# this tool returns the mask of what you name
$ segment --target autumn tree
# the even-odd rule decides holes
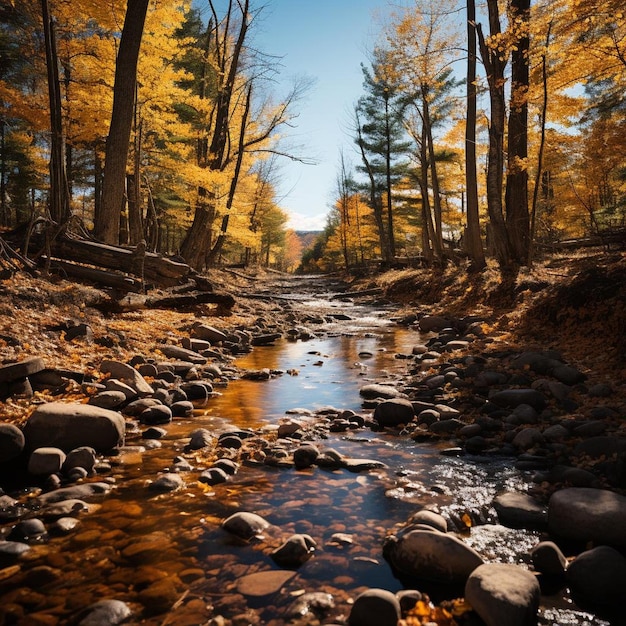
[[[380,245],[384,261],[389,266],[396,254],[394,223],[394,190],[396,185],[406,172],[408,163],[406,157],[408,145],[402,119],[401,95],[395,82],[389,74],[389,64],[385,59],[386,52],[380,48],[374,51],[371,69],[362,66],[364,81],[365,95],[360,98],[355,108],[355,139],[361,158],[361,164],[358,169],[366,176],[368,193],[378,229]]]
[[[444,121],[448,121],[454,108],[453,93],[458,84],[450,67],[458,57],[459,51],[451,43],[455,38],[455,24],[452,17],[454,7],[451,2],[426,3],[416,2],[414,6],[393,14],[391,23],[386,32],[388,50],[388,69],[403,96],[403,117],[407,130],[415,145],[414,158],[417,165],[417,180],[422,198],[423,252],[428,257],[442,258],[444,254],[443,245],[442,192],[437,163],[447,154],[437,147],[436,130]]]

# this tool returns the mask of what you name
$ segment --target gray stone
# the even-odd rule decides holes
[[[19,521],[6,538],[10,541],[22,541],[28,543],[38,543],[47,540],[47,532],[44,524],[40,519],[34,518]]]
[[[533,548],[530,555],[534,567],[537,572],[549,577],[560,577],[564,575],[567,564],[567,560],[559,547],[553,541],[542,541]]]
[[[494,499],[493,505],[498,515],[500,523],[511,528],[544,528],[547,524],[547,509],[539,502],[531,496],[527,494],[518,492],[507,492],[499,495]]]
[[[420,524],[432,527],[432,528],[441,532],[446,533],[448,529],[447,520],[441,515],[432,511],[424,509],[411,516],[411,524]]]
[[[335,602],[332,594],[323,592],[310,592],[299,596],[290,606],[288,610],[288,615],[292,618],[302,618],[307,616],[325,614],[335,607]]]
[[[169,424],[172,420],[172,411],[167,405],[157,405],[148,408],[141,412],[139,416],[139,420],[142,424],[151,425]]]
[[[433,423],[429,426],[429,430],[434,433],[441,434],[450,434],[455,432],[459,430],[465,426],[465,423],[458,419],[445,419]]]
[[[586,378],[585,374],[574,367],[562,364],[554,367],[549,373],[560,382],[569,386],[572,386],[583,382]]]
[[[137,396],[137,392],[129,385],[119,380],[113,378],[109,378],[104,381],[105,390],[110,391],[115,391],[123,393],[127,401],[134,400]]]
[[[537,615],[540,599],[540,587],[534,575],[525,569],[514,565],[496,563],[482,564],[472,572],[467,581],[465,588],[465,598],[487,626],[535,626],[537,622]]]
[[[319,456],[319,451],[317,447],[311,444],[307,444],[299,447],[294,451],[293,456],[294,464],[297,469],[305,469],[313,465]]]
[[[359,392],[361,396],[366,399],[374,399],[379,398],[388,399],[399,398],[402,394],[398,389],[390,385],[374,384],[370,384],[362,387]]]
[[[27,544],[22,542],[8,541],[0,540],[0,567],[3,567],[8,564],[14,562],[31,549],[31,547]]]
[[[375,469],[382,469],[388,467],[382,462],[377,460],[371,459],[347,458],[343,460],[343,466],[350,471],[357,473]]]
[[[170,408],[172,412],[172,417],[188,417],[193,414],[194,406],[192,402],[188,400],[180,400],[172,404]]]
[[[203,365],[207,362],[207,358],[192,350],[173,345],[159,345],[158,349],[167,357],[170,358],[188,362],[197,365]]]
[[[89,399],[88,403],[91,405],[107,409],[115,409],[124,404],[127,400],[126,394],[124,392],[117,390],[108,390],[96,394]]]
[[[546,406],[545,396],[537,390],[520,388],[521,389],[509,389],[496,392],[490,395],[489,400],[498,406],[512,408],[525,404],[529,405],[539,412]]]
[[[549,530],[555,535],[562,538],[586,542],[592,541],[597,544],[606,544],[620,548],[626,548],[626,534],[622,531],[626,526],[626,497],[606,490],[587,488],[569,488],[555,492],[550,498],[548,510],[548,520]]]
[[[100,366],[100,371],[104,374],[110,374],[111,377],[118,379],[132,387],[140,396],[148,396],[154,393],[153,388],[148,384],[140,373],[133,367],[124,363],[112,360],[103,360]]]
[[[199,323],[193,326],[191,330],[191,336],[194,338],[201,339],[207,341],[213,345],[226,341],[228,337],[225,333],[211,326],[210,326]]]
[[[184,486],[184,482],[181,476],[177,473],[165,473],[158,477],[157,479],[150,483],[149,488],[151,491],[162,492],[169,492],[177,490]]]
[[[201,473],[198,479],[200,483],[201,482],[210,485],[214,485],[223,483],[227,481],[229,477],[228,473],[223,469],[219,467],[213,467],[209,468]]]
[[[384,548],[385,555],[396,570],[408,575],[447,584],[465,583],[468,577],[474,569],[483,563],[481,556],[475,551],[452,534],[426,530],[413,530],[397,538],[392,536],[386,540]]]
[[[614,454],[620,454],[626,452],[626,439],[612,436],[596,436],[581,442],[577,444],[574,450],[575,454],[581,454],[589,456],[593,458],[598,458],[605,455],[608,457]]]
[[[98,495],[107,494],[112,488],[110,484],[102,482],[92,482],[84,484],[61,488],[56,490],[41,494],[36,499],[37,503],[48,504],[59,502],[66,500],[81,500],[90,498]]]
[[[25,447],[25,438],[23,432],[16,425],[5,423],[0,423],[0,463],[9,461],[19,456]]]
[[[66,457],[65,453],[61,449],[54,447],[42,447],[34,450],[29,457],[28,466],[28,472],[34,475],[47,475],[59,473]]]
[[[109,599],[103,600],[91,605],[87,609],[87,615],[79,622],[79,626],[113,626],[121,624],[131,616],[132,611],[126,603],[119,600]]]
[[[622,554],[610,546],[598,546],[580,554],[569,566],[566,572],[566,576],[573,593],[596,605],[621,605],[623,601],[626,577],[626,560]]]
[[[279,565],[283,567],[298,567],[307,561],[313,554],[317,546],[316,542],[307,534],[295,534],[288,539],[278,548],[271,553],[272,559]]]
[[[237,512],[222,522],[222,528],[228,532],[237,536],[243,539],[249,540],[256,536],[260,535],[265,529],[269,527],[269,523],[259,515],[248,512]]]
[[[420,319],[418,324],[421,331],[426,332],[438,332],[451,325],[451,323],[449,319],[442,316],[434,315],[426,315]]]
[[[379,425],[385,427],[389,426],[391,427],[410,423],[415,416],[413,405],[409,400],[401,398],[392,398],[384,401],[377,405],[374,412],[373,418]]]
[[[0,366],[0,383],[10,383],[22,379],[39,372],[45,369],[45,364],[43,359],[39,357],[33,357],[21,361]]]
[[[349,615],[348,622],[348,626],[396,626],[401,617],[401,611],[400,602],[392,592],[382,589],[371,588],[361,593],[355,600]]]
[[[545,442],[542,433],[538,428],[528,428],[524,428],[517,433],[512,442],[515,447],[522,450],[527,450],[537,445],[541,445]]]
[[[92,447],[97,451],[108,451],[123,444],[125,435],[125,421],[122,415],[110,410],[83,404],[73,404],[52,402],[42,405],[36,408],[24,426],[24,433],[27,447],[31,450],[41,447],[57,447],[67,452],[79,447],[86,446]]]
[[[204,428],[200,428],[193,431],[190,435],[190,440],[188,446],[190,450],[196,450],[204,448],[212,445],[213,441],[213,437],[210,431]]]

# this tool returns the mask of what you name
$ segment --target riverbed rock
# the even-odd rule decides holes
[[[414,419],[415,415],[414,409],[412,404],[409,400],[402,398],[392,398],[384,401],[377,405],[373,414],[374,419],[380,426],[387,427],[391,427],[409,423]]]
[[[96,394],[89,399],[88,403],[91,405],[107,409],[116,409],[124,404],[127,400],[126,394],[119,390],[107,390]]]
[[[190,440],[187,447],[191,450],[198,450],[212,445],[213,441],[213,437],[211,433],[208,429],[200,428],[195,430],[190,433]]]
[[[47,475],[59,473],[67,456],[61,449],[54,447],[42,447],[34,450],[29,457],[28,466],[28,473],[35,475]]]
[[[534,389],[517,388],[513,388],[495,392],[489,396],[489,400],[498,406],[508,408],[514,408],[520,405],[525,404],[529,405],[539,412],[546,407],[546,401],[544,395],[540,392]]]
[[[167,424],[172,421],[172,410],[167,406],[162,404],[149,407],[140,413],[139,418],[140,423],[147,425],[158,425]]]
[[[358,596],[355,600],[348,619],[349,626],[395,626],[401,617],[401,610],[400,603],[396,596],[392,592],[382,589],[378,589],[372,588],[365,591]]]
[[[559,578],[564,575],[567,564],[567,560],[558,545],[551,541],[542,541],[532,549],[530,554],[533,565],[536,571],[546,576],[553,578]]]
[[[567,488],[554,493],[549,500],[548,513],[548,524],[550,532],[561,538],[587,542],[592,541],[598,544],[606,544],[620,548],[626,548],[626,536],[623,531],[626,526],[626,497],[603,489],[585,488]]]
[[[258,572],[241,577],[236,584],[237,591],[243,595],[246,596],[259,598],[277,593],[284,585],[296,575],[295,571],[281,570],[271,570],[267,571]]]
[[[535,626],[537,622],[537,615],[540,599],[540,587],[534,575],[527,570],[514,565],[498,563],[489,563],[478,566],[470,575],[465,586],[465,598],[487,626]]]
[[[378,398],[387,399],[399,398],[402,394],[397,388],[390,385],[376,384],[369,384],[360,388],[359,392],[362,397],[370,400]]]
[[[101,362],[100,371],[104,374],[109,374],[111,378],[116,378],[127,384],[134,389],[141,396],[148,396],[154,393],[153,389],[135,368],[127,364],[113,360],[106,359]]]
[[[249,540],[256,536],[258,536],[271,525],[260,516],[254,513],[248,512],[237,512],[230,516],[222,522],[222,528],[228,532],[242,539]]]
[[[200,323],[198,323],[193,325],[191,332],[191,337],[207,341],[212,345],[218,344],[227,340],[228,338],[226,334],[214,327]]]
[[[307,616],[314,615],[323,616],[336,606],[333,596],[329,593],[321,592],[310,592],[302,595],[295,600],[290,606],[288,610],[288,615],[292,618],[303,618]]]
[[[588,603],[595,605],[622,605],[625,591],[626,591],[626,559],[620,552],[609,546],[598,546],[579,554],[569,566],[566,572],[567,581],[575,595],[583,598]]]
[[[293,454],[293,459],[296,469],[306,469],[314,464],[319,456],[319,449],[312,444],[307,444],[298,447]]]
[[[91,482],[83,484],[65,487],[41,494],[36,498],[36,502],[40,504],[48,504],[60,502],[67,500],[79,500],[88,499],[95,496],[109,493],[113,487],[109,484],[104,482]]]
[[[19,456],[25,447],[25,440],[23,432],[16,425],[5,423],[0,423],[0,463],[11,461]]]
[[[497,496],[494,500],[493,505],[498,515],[499,521],[504,525],[513,528],[545,528],[547,525],[547,508],[534,498],[527,494],[519,492],[505,492]]]
[[[279,565],[283,567],[298,567],[310,559],[318,545],[309,534],[295,534],[288,539],[278,548],[271,553],[272,559]]]
[[[115,626],[124,622],[132,615],[132,611],[126,603],[119,600],[111,599],[107,599],[96,602],[86,609],[86,616],[79,622],[78,626]]]
[[[442,533],[435,530],[412,530],[397,538],[393,536],[386,538],[383,551],[386,558],[397,571],[403,574],[420,579],[424,579],[446,584],[456,584],[465,583],[471,572],[483,563],[483,559],[478,553],[455,536],[449,533]]]
[[[171,472],[173,473],[165,473],[161,475],[155,480],[149,484],[149,490],[161,493],[175,491],[184,487],[184,482],[180,474]]]
[[[123,444],[125,435],[125,420],[119,412],[83,404],[52,402],[38,406],[24,425],[24,433],[27,448],[31,450],[41,447],[57,447],[67,452],[82,446],[89,446],[98,451],[106,452]]]

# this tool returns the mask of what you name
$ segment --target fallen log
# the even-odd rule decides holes
[[[383,288],[372,288],[358,291],[337,293],[331,296],[330,300],[336,300],[351,299],[356,297],[378,295],[383,295]]]
[[[185,281],[194,273],[191,267],[186,264],[177,262],[154,253],[147,252],[80,239],[70,239],[66,237],[59,237],[52,244],[52,256],[63,259],[68,259],[74,262],[97,266],[129,273],[144,279],[145,281],[167,287],[173,286]]]
[[[125,275],[118,273],[78,264],[68,261],[57,259],[50,259],[49,270],[64,277],[71,277],[76,278],[121,291],[130,292],[141,292],[143,287],[141,281]],[[44,262],[48,261],[47,257],[41,257]]]

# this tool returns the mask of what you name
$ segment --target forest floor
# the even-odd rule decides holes
[[[386,300],[396,303],[402,311],[456,316],[479,315],[486,320],[488,333],[496,340],[528,349],[558,349],[570,363],[618,385],[626,397],[626,364],[626,254],[597,251],[553,256],[520,273],[514,285],[503,285],[495,265],[480,274],[471,274],[457,266],[436,270],[430,268],[397,270],[348,281],[352,290],[380,288]],[[146,310],[118,313],[103,312],[101,304],[110,296],[101,290],[77,282],[18,273],[0,282],[0,365],[36,356],[44,358],[47,367],[72,369],[97,376],[100,359],[113,358],[124,361],[165,339],[172,340],[184,334],[199,317],[213,317],[213,323],[222,329],[251,323],[271,305],[261,299],[246,298],[246,294],[270,291],[277,274],[260,270],[243,274],[218,270],[208,274],[216,292],[230,292],[236,297],[236,304],[228,317],[211,305],[202,305],[189,310]],[[0,405],[1,420],[21,423],[31,411],[32,400],[17,398]],[[88,337],[71,341],[65,340],[68,330],[81,323],[89,328]]]

